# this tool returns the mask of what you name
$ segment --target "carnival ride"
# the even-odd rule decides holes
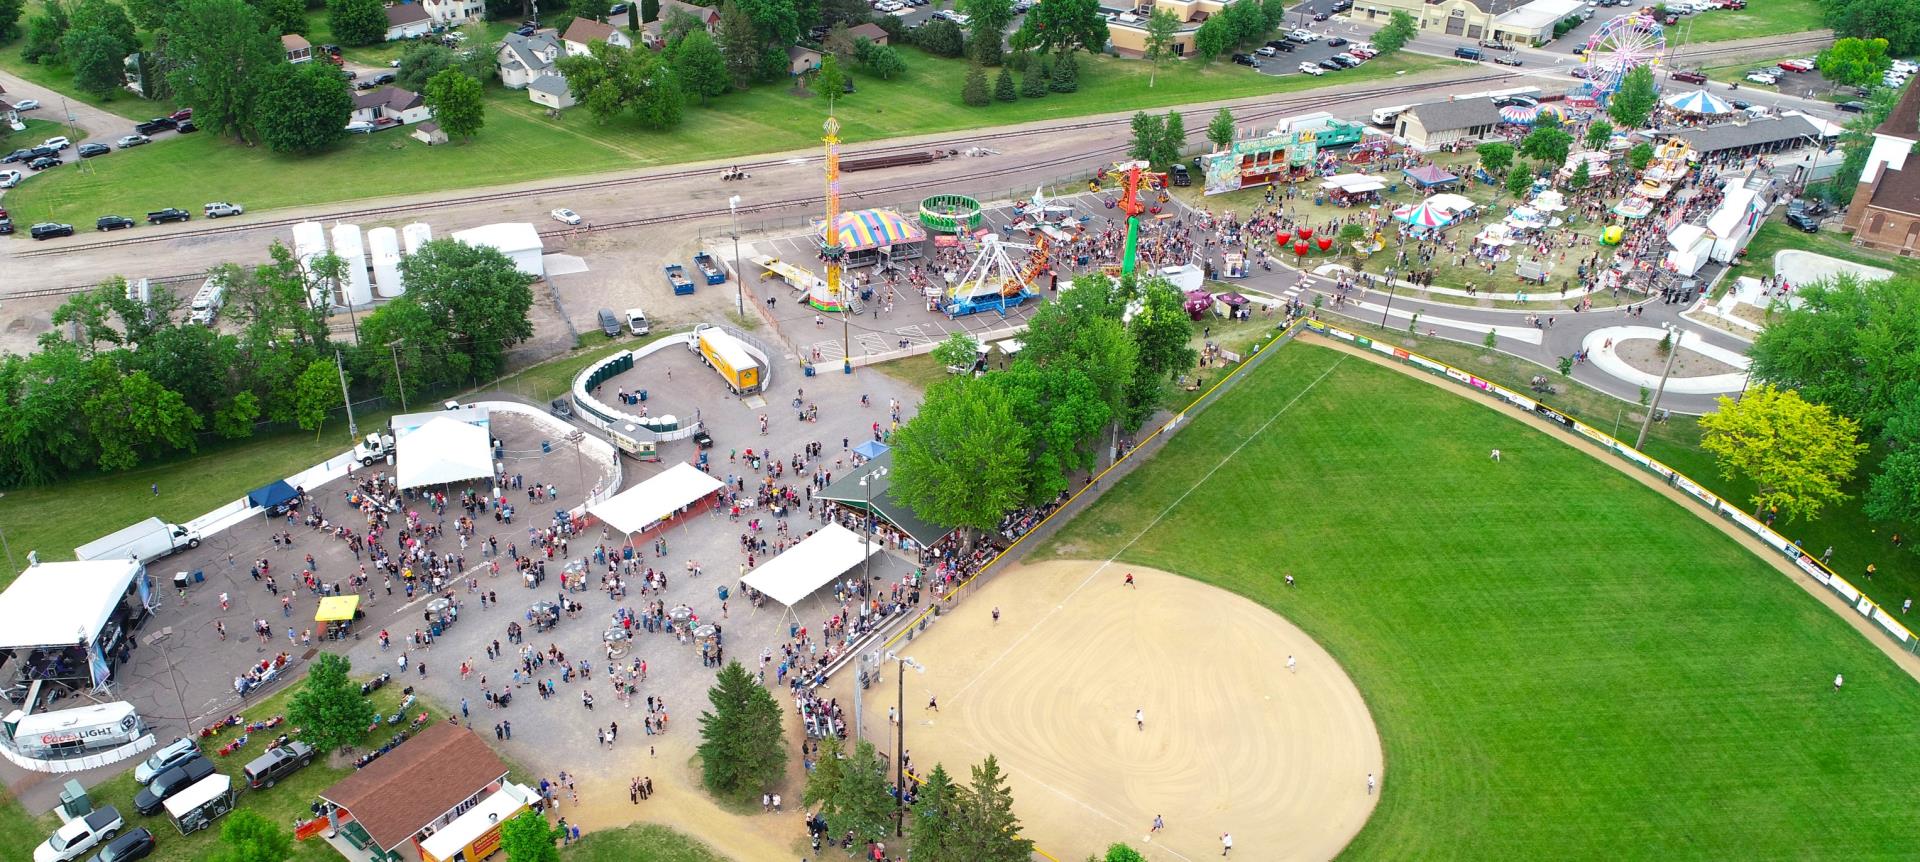
[[[1108,201],[1108,206],[1116,207],[1127,216],[1127,229],[1120,271],[1123,276],[1133,274],[1137,264],[1139,224],[1140,216],[1150,212],[1158,214],[1160,208],[1157,203],[1152,205],[1142,202],[1139,193],[1144,183],[1151,191],[1161,192],[1164,201],[1164,190],[1167,186],[1167,174],[1148,171],[1148,162],[1132,161],[1115,163],[1110,171],[1104,171],[1094,179],[1097,184],[1109,176],[1118,177],[1122,194],[1118,201]]]
[[[1614,213],[1630,219],[1644,218],[1653,212],[1656,201],[1665,199],[1679,183],[1683,181],[1691,169],[1690,161],[1691,149],[1685,139],[1671,138],[1656,148],[1654,157],[1642,172],[1640,177],[1621,202],[1612,209]]]
[[[1594,98],[1603,101],[1619,88],[1626,75],[1637,66],[1658,67],[1664,60],[1667,45],[1661,23],[1648,11],[1638,11],[1615,17],[1601,25],[1588,39],[1585,52],[1585,67]]]
[[[934,232],[958,234],[975,230],[982,224],[983,216],[980,202],[972,197],[956,194],[937,194],[924,199],[920,205],[919,220],[924,228]]]
[[[1004,241],[997,233],[985,233],[980,240],[980,249],[969,269],[947,289],[941,303],[943,311],[951,318],[992,310],[1005,316],[1006,311],[1038,296],[1032,285],[1048,266],[1050,241],[1048,234],[1040,233],[1032,245]],[[1021,249],[1031,252],[1023,263],[1016,266],[1007,253],[1007,249]]]
[[[839,232],[833,229],[839,222],[839,133],[841,126],[831,114],[823,124],[825,153],[826,205],[825,229],[821,253],[826,273],[822,291],[809,291],[809,304],[821,311],[841,311],[849,308],[842,284],[842,268],[845,249],[839,242]],[[851,373],[851,351],[847,350],[842,371]]]

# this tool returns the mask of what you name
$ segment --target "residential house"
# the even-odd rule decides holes
[[[655,21],[647,22],[642,25],[641,38],[644,45],[657,50],[665,46],[662,24],[676,12],[693,16],[704,26],[710,35],[717,35],[720,15],[717,8],[700,6],[675,0],[660,0],[658,17]]]
[[[793,76],[800,76],[819,68],[822,62],[822,56],[819,51],[799,46],[792,46],[787,49],[787,55],[789,59],[789,73]]]
[[[889,37],[884,29],[872,23],[865,23],[846,29],[844,40],[837,40],[830,34],[825,41],[824,46],[827,51],[846,57],[852,57],[856,45],[860,39],[865,39],[876,45],[887,45]]]
[[[497,48],[498,73],[504,86],[521,90],[540,77],[559,74],[553,64],[563,50],[560,38],[554,29],[540,29],[528,37],[509,32]]]
[[[482,20],[484,12],[484,3],[479,0],[420,0],[421,4],[435,24],[447,27],[455,27],[468,23]]]
[[[1883,123],[1873,130],[1874,141],[1846,217],[1845,228],[1853,232],[1853,244],[1911,257],[1920,255],[1920,155],[1915,154],[1916,141],[1920,141],[1920,85],[1910,85]]]
[[[571,93],[567,82],[562,75],[552,74],[537,78],[527,86],[528,98],[533,102],[555,110],[560,110],[573,106],[576,102]]]
[[[429,146],[447,143],[449,139],[445,132],[433,120],[417,124],[410,133],[410,137]]]
[[[563,37],[566,52],[570,56],[588,55],[592,42],[605,42],[610,45],[629,49],[633,47],[633,42],[626,32],[611,25],[583,17],[577,17],[571,23]]]
[[[283,48],[287,61],[294,64],[308,62],[312,60],[312,44],[300,34],[286,34],[281,37]]]
[[[390,41],[417,38],[431,32],[434,21],[423,5],[416,3],[402,3],[385,7],[388,24],[385,40]]]
[[[1395,119],[1395,135],[1417,149],[1430,151],[1449,144],[1490,134],[1500,122],[1498,107],[1489,96],[1428,103],[1414,106],[1403,112]]]
[[[432,112],[420,95],[411,91],[389,85],[380,88],[355,94],[351,119],[382,125],[419,123],[432,117]]]

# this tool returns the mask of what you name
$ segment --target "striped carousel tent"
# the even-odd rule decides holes
[[[1535,105],[1516,104],[1501,107],[1498,112],[1501,122],[1519,125],[1528,125],[1534,122],[1539,112],[1539,106]]]
[[[924,229],[912,220],[890,209],[869,209],[840,213],[837,224],[838,244],[848,252],[921,242],[927,237]],[[823,243],[829,239],[824,225],[819,235]]]
[[[1730,113],[1733,109],[1730,103],[1703,90],[1694,90],[1675,94],[1663,99],[1663,103],[1670,108],[1680,112],[1699,115],[1720,115]]]
[[[1436,228],[1450,224],[1454,219],[1454,214],[1443,208],[1433,204],[1430,199],[1419,203],[1399,207],[1392,212],[1394,218],[1413,227]]]

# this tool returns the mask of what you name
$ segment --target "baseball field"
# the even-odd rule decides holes
[[[1320,644],[1354,682],[1378,731],[1384,764],[1377,807],[1342,856],[1357,859],[1873,859],[1907,857],[1915,837],[1913,777],[1920,764],[1920,685],[1821,602],[1689,510],[1597,460],[1481,402],[1326,347],[1304,342],[1287,345],[1052,541],[1036,556],[1156,567],[1226,589],[1280,614]],[[1235,854],[1264,859],[1288,854],[1241,840]],[[1138,828],[1114,831],[1113,840],[1138,840]],[[1259,710],[1245,698],[1221,698],[1238,709]],[[1257,826],[1220,826],[1251,838]]]

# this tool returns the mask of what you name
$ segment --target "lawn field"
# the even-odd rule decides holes
[[[1479,402],[1333,350],[1304,342],[1287,345],[1039,551],[1043,556],[1121,560],[1168,569],[1247,595],[1299,625],[1337,657],[1366,698],[1387,753],[1380,806],[1344,856],[1357,859],[1894,858],[1909,852],[1912,817],[1902,789],[1915,768],[1920,686],[1824,605],[1688,510],[1607,465]],[[1848,677],[1844,693],[1831,690],[1835,672]],[[1283,568],[1299,578],[1292,590],[1279,581]]]
[[[818,146],[826,102],[781,84],[718,97],[710,107],[688,106],[685,123],[670,132],[647,131],[629,117],[601,124],[580,107],[551,119],[521,91],[490,87],[484,129],[471,141],[427,148],[398,129],[349,138],[319,156],[286,157],[207,133],[94,160],[91,173],[57,168],[7,193],[7,205],[19,223],[53,220],[79,224],[109,213],[138,213],[166,206],[194,207],[207,200],[234,200],[254,211],[392,195],[427,193]],[[1354,70],[1319,79],[1303,75],[1265,76],[1232,64],[1171,63],[1148,89],[1148,65],[1139,62],[1081,55],[1080,92],[974,108],[958,101],[965,65],[905,48],[909,73],[891,82],[853,73],[859,92],[834,103],[844,141],[850,144],[1075,116],[1307,90],[1323,86],[1370,81],[1461,65],[1456,61],[1406,54],[1378,59]],[[134,105],[133,116],[151,116],[150,106]],[[1190,115],[1187,127],[1196,129],[1207,118]],[[0,66],[16,68],[1,51]]]
[[[618,829],[589,833],[581,841],[562,850],[561,857],[569,862],[724,862],[724,858],[692,838],[662,826],[650,824],[638,824]]]
[[[1825,28],[1818,0],[1752,0],[1746,10],[1715,10],[1682,17],[1679,23],[1664,30],[1670,45],[1723,41],[1789,34],[1800,34]]]

